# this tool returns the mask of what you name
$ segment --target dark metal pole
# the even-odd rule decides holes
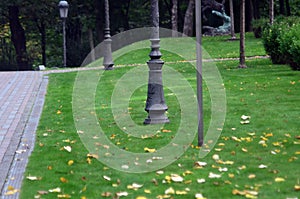
[[[114,64],[112,58],[111,45],[112,39],[111,41],[110,28],[109,10],[109,1],[107,0],[105,0],[105,21],[104,38],[105,50],[104,55],[103,64],[106,70],[112,70]]]
[[[165,113],[168,109],[168,108],[165,102],[164,95],[162,77],[162,67],[164,62],[160,59],[162,55],[159,49],[160,48],[159,29],[159,13],[158,0],[151,0],[151,4],[152,24],[153,26],[152,31],[152,35],[150,40],[151,42],[151,51],[149,55],[150,61],[147,62],[149,69],[148,89],[147,96],[146,107],[145,109],[148,113],[148,118],[145,119],[144,124],[149,124],[168,123],[169,120]]]
[[[66,67],[66,26],[65,28],[66,24],[66,19],[64,18],[62,19],[63,29],[63,67]]]
[[[197,45],[196,49],[197,53],[197,90],[198,110],[198,146],[202,146],[203,144],[203,108],[202,81],[202,36],[201,7],[201,0],[196,0],[195,9],[196,7],[196,37]]]

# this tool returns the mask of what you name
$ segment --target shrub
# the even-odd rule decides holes
[[[292,69],[296,70],[300,70],[300,33],[299,35],[300,29],[300,24],[296,24],[298,25],[293,26],[290,32],[288,33],[289,37],[288,43],[289,45],[288,52],[291,57],[291,61],[289,63],[292,68]]]
[[[263,32],[263,36],[262,37],[264,46],[266,51],[270,56],[273,63],[278,64],[289,64],[294,69],[299,70],[300,60],[299,61],[300,51],[299,45],[300,39],[300,34],[299,36],[300,26],[298,25],[300,21],[298,17],[281,17],[276,19],[273,25],[268,25]]]
[[[271,59],[274,64],[282,64],[286,63],[285,57],[280,50],[280,43],[281,39],[280,38],[283,32],[285,31],[286,27],[278,23],[274,23],[273,25],[269,25],[269,27],[264,30],[262,38],[263,38],[263,42],[266,52],[270,55]]]

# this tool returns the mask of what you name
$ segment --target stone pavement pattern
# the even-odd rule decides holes
[[[47,76],[44,77],[42,72],[30,71],[25,72],[0,72],[0,193],[1,199],[18,198],[19,194],[18,190],[21,188],[22,179],[28,159],[34,145],[35,131],[37,127],[40,115],[42,110],[47,84]],[[9,186],[13,187],[16,192],[11,195],[6,195]]]

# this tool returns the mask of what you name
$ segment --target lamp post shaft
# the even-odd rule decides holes
[[[195,4],[196,14],[196,46],[197,68],[197,76],[196,74],[197,80],[197,91],[198,111],[198,146],[202,146],[204,141],[203,134],[204,129],[203,120],[203,96],[202,91],[203,93],[202,80],[202,67],[203,69],[202,60],[202,31],[201,26],[202,28],[201,7],[201,0],[196,0]]]
[[[66,19],[62,19],[63,29],[63,67],[66,67]]]
[[[162,67],[164,62],[160,59],[162,55],[159,49],[160,48],[159,29],[159,15],[158,0],[151,0],[151,4],[152,24],[153,25],[151,39],[150,38],[151,44],[151,51],[149,55],[150,59],[147,63],[148,65],[149,71],[148,88],[146,106],[145,110],[148,112],[148,117],[145,119],[144,124],[149,124],[168,123],[169,120],[165,113],[168,109],[168,108],[165,102],[163,86],[162,77]]]
[[[114,64],[112,59],[111,42],[112,42],[110,32],[110,27],[109,10],[109,1],[107,0],[105,0],[105,21],[104,38],[105,50],[104,55],[103,64],[106,70],[112,70]]]

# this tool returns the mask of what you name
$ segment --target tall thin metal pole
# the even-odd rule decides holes
[[[65,28],[66,24],[66,19],[64,18],[62,19],[63,29],[63,67],[66,67],[66,26]]]
[[[112,42],[110,32],[110,27],[109,10],[109,1],[107,0],[105,0],[105,21],[104,38],[105,50],[104,55],[103,64],[106,70],[112,70],[114,64],[112,59],[111,42]]]
[[[202,84],[202,35],[202,26],[201,7],[201,0],[196,0],[195,8],[196,10],[196,38],[197,44],[196,48],[197,60],[197,90],[198,110],[198,146],[202,146],[203,144],[203,100],[202,89],[203,91]]]
[[[240,18],[240,62],[238,68],[247,68],[246,64],[245,51],[245,0],[241,0],[240,3],[240,13],[241,11]]]

